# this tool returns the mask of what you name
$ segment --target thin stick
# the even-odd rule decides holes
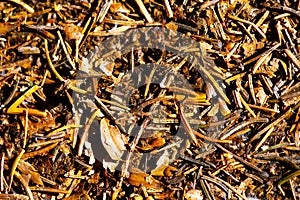
[[[264,55],[265,56],[260,57],[256,64],[255,64],[253,68],[252,73],[255,74],[258,69],[266,59],[272,52],[270,52]]]
[[[154,21],[146,8],[142,1],[143,0],[135,0],[138,5],[140,9],[140,10],[145,17],[146,19],[149,23],[153,23]]]
[[[63,48],[63,50],[67,58],[67,59],[71,65],[73,69],[73,70],[77,70],[76,69],[74,62],[73,62],[67,49],[64,41],[60,32],[61,31],[57,31],[57,33],[59,37],[60,42]]]
[[[239,97],[241,102],[244,106],[255,119],[256,117],[256,115],[255,114],[244,99],[243,98],[240,93],[239,91],[238,93],[238,97]]]
[[[280,186],[289,180],[294,178],[295,177],[299,176],[300,174],[300,170],[298,170],[284,177],[279,180],[277,185]]]
[[[12,111],[18,107],[23,101],[33,93],[40,87],[36,85],[35,85],[28,90],[18,99],[7,109],[8,114],[11,110]]]
[[[222,146],[218,144],[215,144],[218,148],[227,153],[231,155],[237,160],[247,166],[258,172],[262,173],[262,175],[267,177],[268,176],[267,172],[262,171],[262,169],[261,169],[249,162],[236,155],[230,151],[226,149]]]
[[[116,106],[125,110],[129,111],[132,110],[128,107],[119,103],[112,101],[100,98],[102,99],[99,99],[103,102],[108,103],[112,105]]]
[[[273,132],[274,128],[275,127],[271,127],[260,142],[256,145],[255,150],[255,151],[259,151],[258,150],[266,140],[271,134]]]
[[[227,186],[227,187],[235,193],[238,195],[236,196],[238,196],[244,200],[248,200],[248,198],[242,194],[241,194],[227,182],[211,174],[211,172],[209,172],[209,175],[213,178],[217,180],[217,182],[220,182]]]
[[[234,20],[239,21],[243,23],[245,23],[253,26],[257,31],[263,38],[266,38],[266,36],[259,27],[255,24],[247,20],[239,18],[239,17],[234,16],[230,14],[228,14],[228,17]]]
[[[100,5],[100,1],[97,1],[98,3],[96,10],[92,12],[91,18],[90,16],[82,31],[82,36],[79,40],[79,49],[81,49],[92,28],[93,28],[95,23],[98,21],[99,24],[103,21],[113,1],[112,0],[108,0],[110,1],[107,1],[99,12],[100,13],[96,13],[98,12],[97,9]]]
[[[1,158],[0,174],[0,191],[2,192],[4,189],[4,184],[3,186],[4,178],[4,166],[5,154],[3,151]]]
[[[151,82],[157,67],[155,66],[157,65],[155,65],[150,73],[149,77],[148,78],[144,94],[144,98],[147,99],[147,97],[149,90]]]
[[[27,98],[39,88],[39,86],[35,85],[28,90],[12,104],[9,108],[4,110],[5,113],[10,114],[24,114],[24,111],[28,110],[28,114],[42,117],[46,117],[48,113],[40,111],[36,109],[32,109],[18,108],[17,107]]]
[[[14,87],[12,92],[5,102],[1,105],[0,109],[3,108],[8,104],[9,104],[9,103],[13,98],[17,90],[19,84],[20,78],[21,77],[17,77],[16,83]]]
[[[261,55],[254,58],[244,63],[244,65],[246,65],[258,59],[259,59],[258,61],[253,68],[252,72],[255,73],[258,69],[261,64],[262,64],[272,51],[276,50],[281,44],[279,43],[275,45],[274,46],[263,53]]]
[[[56,147],[58,143],[54,143],[54,144],[48,146],[42,149],[40,149],[36,151],[25,153],[22,157],[22,159],[25,159],[33,157],[37,155],[41,155],[47,152]]]
[[[268,108],[261,106],[254,105],[250,104],[248,104],[250,108],[252,108],[263,111],[267,112],[276,113],[281,113],[279,111],[269,108]]]
[[[8,0],[11,2],[21,5],[24,9],[30,13],[34,13],[35,12],[34,9],[27,4],[23,2],[20,0]]]
[[[248,74],[248,81],[249,85],[250,93],[254,102],[254,104],[256,104],[256,100],[253,84],[253,79],[251,74]],[[250,104],[249,106],[251,107]]]
[[[195,136],[195,135],[192,128],[191,127],[189,123],[185,117],[183,112],[182,111],[180,104],[177,101],[175,105],[178,111],[181,121],[183,122],[184,128],[186,131],[190,136],[196,145],[199,146],[199,144],[196,137]]]
[[[230,101],[226,95],[220,87],[218,83],[216,81],[204,67],[200,66],[201,71],[205,72],[204,73],[214,86],[221,96],[226,102],[227,103],[230,105],[231,104]]]
[[[31,148],[43,146],[55,143],[61,142],[65,140],[64,138],[59,138],[61,139],[56,139],[42,142],[34,143],[30,144],[29,146],[28,144],[28,148]]]
[[[202,134],[194,130],[193,129],[194,134],[201,138],[202,139],[212,142],[217,143],[230,143],[233,141],[229,140],[221,140],[209,137]]]
[[[48,134],[47,137],[54,135],[57,133],[70,128],[81,128],[82,126],[83,125],[70,124],[68,125],[66,125],[57,129],[56,129]]]
[[[286,49],[284,50],[287,55],[295,65],[299,70],[300,68],[300,63],[298,59],[296,57],[289,49]]]
[[[173,16],[173,12],[171,8],[170,4],[168,0],[164,0],[164,1],[166,8],[169,19],[170,18],[174,17]]]
[[[269,121],[268,120],[267,118],[252,118],[247,121],[237,125],[226,133],[225,131],[224,135],[221,137],[221,141],[222,140],[227,138],[235,132],[250,124],[260,122],[264,123]]]
[[[68,190],[59,189],[51,188],[47,188],[43,187],[45,188],[41,188],[33,186],[29,188],[33,191],[39,192],[50,193],[58,193],[67,194],[69,193]]]
[[[140,25],[144,25],[145,23],[144,21],[140,20],[136,21],[132,20],[124,21],[126,20],[118,20],[105,18],[104,21],[106,23],[114,24],[115,25],[130,26],[136,27],[136,26]]]
[[[287,117],[292,113],[292,109],[291,108],[287,111],[281,116],[267,126],[260,131],[249,140],[249,143],[253,142],[255,140],[260,138],[262,134],[263,134],[267,131],[272,127],[276,125],[281,122],[281,121]]]
[[[167,86],[169,87],[164,87],[167,89],[175,93],[176,94],[175,92],[180,92],[185,94],[189,94],[194,96],[200,99],[206,99],[206,94],[204,93],[200,93],[200,94],[194,91],[190,90],[186,88],[182,88],[173,86]]]
[[[28,109],[26,109],[25,112],[25,126],[24,135],[23,148],[25,148],[27,142],[28,128]]]

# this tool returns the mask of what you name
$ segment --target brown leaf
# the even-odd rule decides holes
[[[148,189],[161,189],[162,187],[162,183],[154,178],[152,176],[145,173],[137,169],[133,169],[129,176],[128,181],[130,184],[138,187],[142,185]]]

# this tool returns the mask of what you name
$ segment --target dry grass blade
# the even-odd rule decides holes
[[[15,175],[16,171],[15,171],[20,160],[25,152],[25,151],[23,148],[20,153],[16,158],[11,169],[10,178],[9,186],[8,187],[8,191],[10,191],[13,180],[13,176]]]

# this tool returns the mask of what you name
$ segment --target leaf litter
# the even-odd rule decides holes
[[[197,1],[193,0],[175,1],[168,0],[132,1],[56,1],[50,2],[9,0],[0,3],[0,119],[0,147],[1,151],[0,174],[0,199],[194,199],[298,199],[300,195],[299,165],[300,137],[299,115],[300,111],[299,84],[300,52],[299,27],[299,3],[290,1]],[[126,36],[127,31],[148,26],[157,26],[184,33],[188,37],[198,42],[207,56],[208,68],[202,67],[198,69],[209,79],[207,83],[193,73],[185,58],[157,50],[135,49],[121,59],[104,64],[99,57],[99,69],[87,64],[87,57],[108,37],[117,35]],[[162,92],[157,94],[158,87],[151,84],[152,76],[138,78],[148,80],[146,87],[134,93],[130,101],[131,105],[124,104],[122,96],[127,93],[112,94],[112,85],[119,85],[125,71],[147,61],[172,67],[193,81],[193,92],[187,88],[176,88],[176,95]],[[88,94],[93,92],[99,100],[88,102],[87,109],[93,110],[91,116],[84,116],[80,110],[73,113],[73,94]],[[96,133],[102,142],[102,150],[109,156],[104,160],[95,160],[89,137]],[[157,125],[145,128],[146,137],[130,135],[130,128],[140,119],[151,120]],[[148,173],[133,166],[147,167],[148,158],[143,160],[137,155],[147,151],[159,163]],[[172,128],[178,126],[178,120],[183,121],[182,125],[189,138],[183,141],[171,139]],[[208,127],[220,128],[218,120],[209,121],[220,113],[223,118],[224,125],[217,135],[205,135]],[[168,107],[165,111],[168,117],[164,119],[154,109],[162,105]],[[85,89],[76,86],[86,78],[90,78],[93,84]],[[175,101],[185,101],[190,107],[182,109]],[[92,123],[99,123],[102,128],[94,131]],[[185,146],[184,152],[178,148],[182,141]],[[85,72],[81,79],[75,76],[81,71]],[[149,97],[148,102],[141,102],[142,96]],[[116,170],[119,163],[125,166],[122,170]],[[129,119],[125,113],[130,111],[134,113]],[[217,102],[212,102],[213,97],[220,96]],[[197,51],[186,46],[185,51]],[[201,108],[201,113],[194,112],[196,108]],[[188,120],[196,116],[197,121]],[[165,82],[165,88],[172,88]],[[200,151],[203,146],[208,151]],[[119,53],[108,50],[112,54]],[[114,114],[118,110],[117,119]]]

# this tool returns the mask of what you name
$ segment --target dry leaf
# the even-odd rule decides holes
[[[0,23],[0,35],[4,35],[8,32],[16,27],[16,25],[10,24]]]
[[[200,190],[192,189],[193,190],[189,190],[184,196],[184,199],[189,200],[203,200],[203,196],[201,191]]]
[[[131,169],[130,175],[129,176],[128,181],[130,184],[138,187],[142,185],[143,186],[148,189],[161,189],[162,187],[162,183],[154,178],[152,176],[145,173],[138,169]]]
[[[162,165],[164,166],[157,167],[151,171],[151,175],[154,176],[164,176],[164,173],[165,169],[169,166],[166,165]]]
[[[154,137],[148,138],[147,138],[146,142],[145,140],[145,144],[138,146],[136,146],[137,149],[145,151],[153,150],[161,147],[165,145],[166,143],[165,139],[159,136],[159,135]]]
[[[68,41],[74,39],[79,40],[82,36],[80,27],[77,26],[73,24],[64,24],[65,29],[64,31],[66,35],[66,38]]]
[[[40,49],[38,47],[30,46],[23,46],[25,47],[20,47],[18,48],[18,52],[22,53],[23,54],[40,54]]]
[[[35,183],[39,185],[44,186],[43,181],[41,179],[39,174],[35,168],[29,163],[25,161],[21,160],[20,161],[17,166],[20,171],[24,174],[29,175],[30,179]]]
[[[113,13],[130,13],[130,10],[126,8],[123,4],[119,2],[120,3],[113,3],[110,7],[110,11]]]
[[[248,57],[255,53],[256,49],[256,43],[254,42],[247,42],[249,43],[244,43],[243,42],[242,47],[244,51],[244,55],[247,57]]]
[[[262,87],[258,87],[257,89],[257,93],[256,96],[260,104],[261,105],[262,105],[267,101],[268,97],[268,95],[267,95]]]
[[[175,31],[177,31],[178,27],[177,25],[171,22],[167,23],[165,26],[169,29]]]
[[[210,116],[214,116],[218,113],[219,109],[219,103],[218,103],[214,105],[213,105],[207,115],[207,116],[212,117]]]
[[[108,153],[110,157],[114,160],[119,160],[123,154],[123,151],[126,150],[125,146],[126,142],[124,140],[120,131],[117,127],[109,125],[109,120],[105,118],[103,118],[100,123],[100,126],[101,140],[104,147]]]
[[[226,103],[223,99],[219,98],[218,97],[220,111],[224,117],[225,116],[226,116],[231,113],[231,112]]]
[[[119,164],[119,161],[113,162],[107,162],[107,161],[103,159],[102,163],[104,168],[107,169],[108,169],[112,172],[115,172],[116,168]]]

